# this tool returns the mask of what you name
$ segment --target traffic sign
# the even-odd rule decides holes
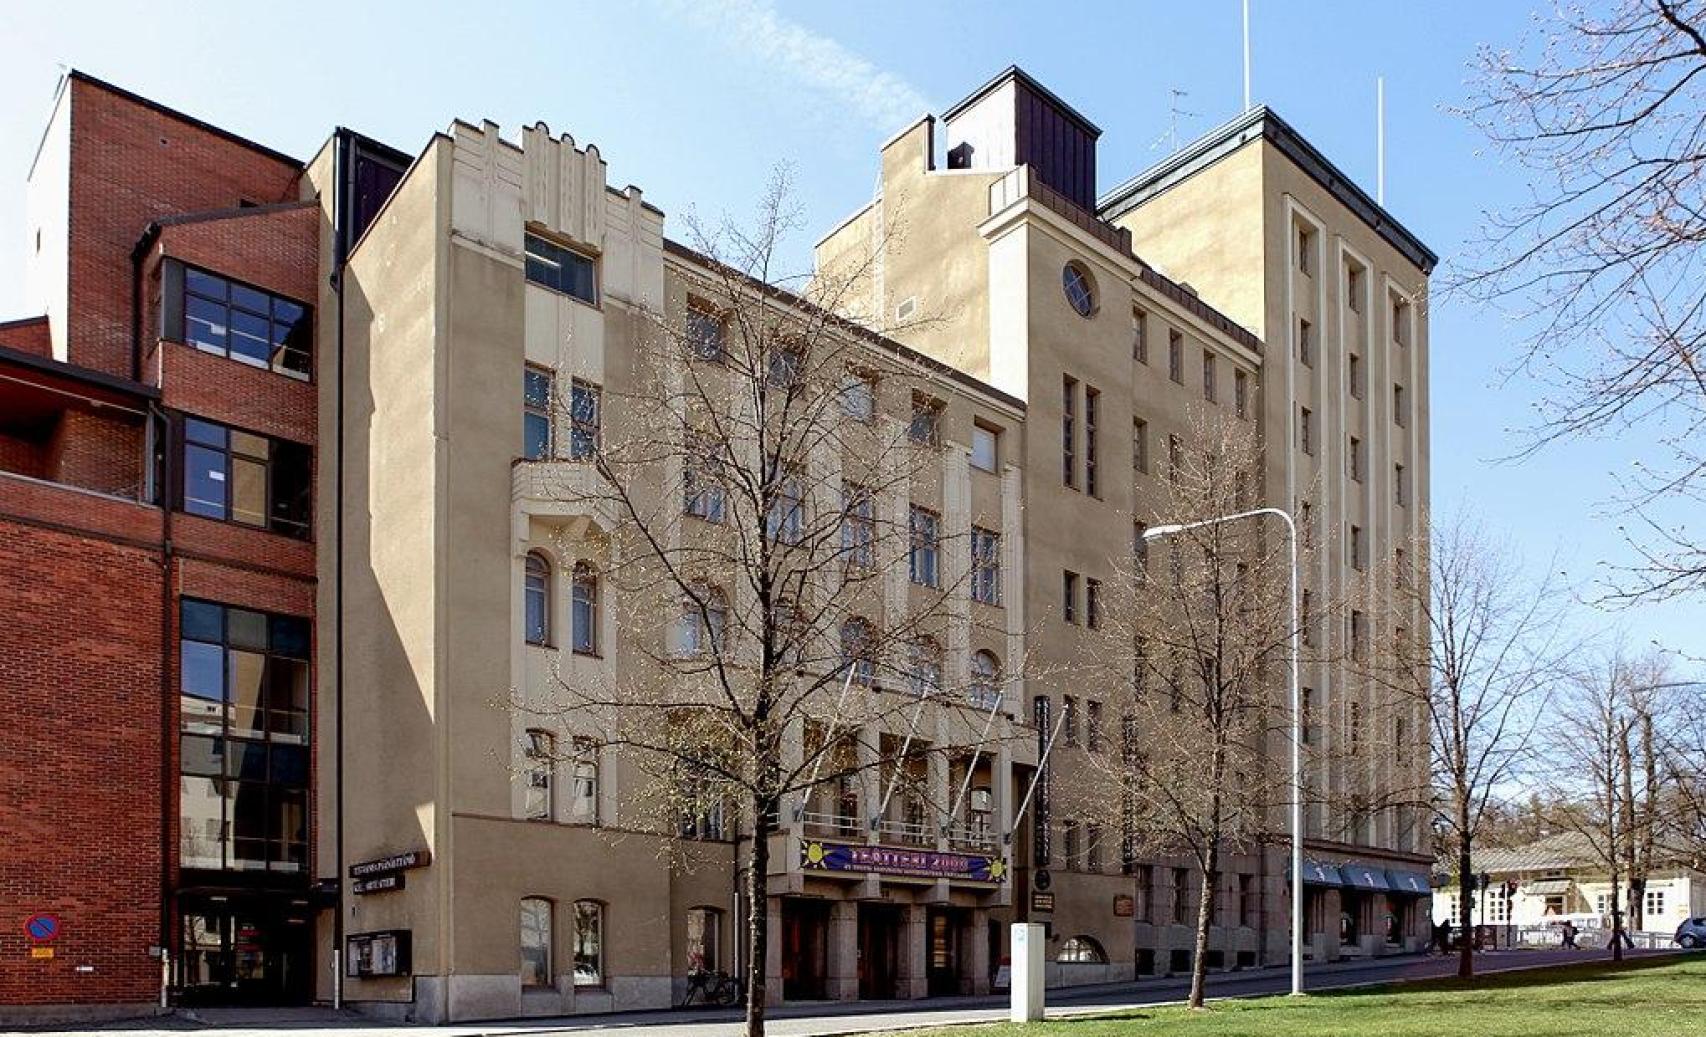
[[[24,925],[25,931],[30,940],[35,943],[44,943],[54,940],[60,933],[60,922],[57,916],[49,913],[38,912],[29,916],[26,920]]]

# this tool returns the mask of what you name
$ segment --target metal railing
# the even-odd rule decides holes
[[[876,828],[879,841],[914,846],[931,846],[935,844],[935,839],[926,824],[885,819],[878,822]]]

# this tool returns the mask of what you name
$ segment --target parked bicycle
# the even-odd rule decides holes
[[[735,978],[721,970],[694,969],[688,973],[686,995],[682,1003],[683,1007],[694,1003],[696,996],[701,1005],[735,1005],[740,999],[740,988]]]

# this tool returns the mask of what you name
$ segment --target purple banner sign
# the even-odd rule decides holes
[[[874,872],[935,878],[946,878],[999,883],[1005,880],[1007,868],[1004,860],[996,857],[877,846],[808,841],[801,848],[802,867],[814,870]]]

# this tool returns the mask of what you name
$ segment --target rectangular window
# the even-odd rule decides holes
[[[1406,506],[1408,502],[1407,477],[1405,466],[1400,463],[1395,463],[1393,470],[1393,487],[1395,504],[1400,507]]]
[[[1306,500],[1299,500],[1297,508],[1296,521],[1300,549],[1307,549],[1313,546],[1313,524],[1312,505]]]
[[[1313,414],[1307,407],[1300,407],[1298,424],[1299,448],[1305,455],[1314,456]]]
[[[523,401],[523,457],[532,460],[550,459],[554,455],[553,374],[546,370],[530,366],[524,368]]]
[[[973,424],[970,463],[975,468],[992,473],[997,471],[999,460],[999,431],[980,424]]]
[[[1062,467],[1063,484],[1068,487],[1076,487],[1076,411],[1077,381],[1069,376],[1063,376],[1062,417],[1061,433]]]
[[[596,743],[587,738],[576,738],[574,744],[574,758],[570,761],[568,814],[567,819],[570,823],[592,824],[598,821],[599,779],[598,748]]]
[[[1132,537],[1132,567],[1135,580],[1142,581],[1147,574],[1149,559],[1148,543],[1145,535],[1147,531],[1147,525],[1140,521],[1134,521]]]
[[[908,431],[909,441],[918,446],[935,447],[940,445],[940,425],[944,406],[942,402],[919,393],[913,393],[912,408]]]
[[[202,270],[182,266],[182,314],[181,341],[199,350],[302,379],[311,377],[313,348],[312,307]]]
[[[1148,864],[1134,865],[1133,871],[1135,878],[1135,893],[1134,916],[1138,922],[1153,922],[1154,884],[1154,865]]]
[[[1092,497],[1099,497],[1097,472],[1098,450],[1099,391],[1087,386],[1085,390],[1084,433],[1085,459],[1085,491]]]
[[[1239,925],[1243,927],[1253,927],[1257,924],[1258,906],[1257,892],[1253,874],[1241,873],[1238,877],[1238,913]]]
[[[1066,746],[1071,747],[1079,745],[1079,716],[1078,701],[1075,696],[1068,695],[1063,697],[1062,743]]]
[[[852,419],[868,424],[874,422],[876,415],[876,381],[872,375],[850,370],[843,378],[841,389],[841,405],[843,413]]]
[[[1068,623],[1077,623],[1078,619],[1077,606],[1079,574],[1071,571],[1064,571],[1062,587],[1063,601],[1063,619]]]
[[[684,512],[709,522],[723,523],[725,515],[725,495],[718,476],[720,465],[720,447],[715,437],[699,433],[690,433],[686,436],[683,481]]]
[[[1303,365],[1312,367],[1315,362],[1315,350],[1314,329],[1312,323],[1306,319],[1299,318],[1298,325],[1298,354],[1299,360]]]
[[[1349,392],[1352,398],[1361,400],[1364,396],[1364,380],[1361,359],[1358,354],[1352,353],[1347,356],[1347,375],[1349,386]]]
[[[1189,908],[1190,894],[1188,886],[1189,880],[1189,870],[1185,868],[1173,868],[1173,920],[1175,924],[1185,924],[1189,917]]]
[[[1301,689],[1301,714],[1300,721],[1302,742],[1306,745],[1314,744],[1315,738],[1314,718],[1316,710],[1315,703],[1315,689],[1306,687]]]
[[[591,305],[598,304],[597,265],[594,259],[582,253],[558,244],[536,234],[528,233],[525,238],[525,276],[528,281],[553,291],[564,294]]]
[[[792,545],[800,543],[803,533],[804,509],[803,501],[804,485],[800,476],[792,472],[784,472],[773,489],[766,516],[766,535],[774,542]]]
[[[685,336],[689,348],[694,357],[708,362],[722,362],[726,357],[726,334],[723,318],[708,304],[689,302],[685,324]]]
[[[1175,329],[1169,329],[1169,354],[1168,359],[1170,380],[1178,384],[1183,384],[1183,334]]]
[[[939,557],[940,553],[939,538],[940,519],[935,513],[914,505],[910,510],[909,523],[910,542],[909,561],[909,575],[912,583],[929,587],[939,587]]]
[[[1203,398],[1210,403],[1215,403],[1217,396],[1216,373],[1216,361],[1214,355],[1210,352],[1205,350],[1202,355],[1203,389]]]
[[[267,530],[305,540],[311,533],[312,448],[301,444],[271,439],[197,418],[185,417],[182,421],[181,511],[192,514]]]
[[[1100,628],[1101,623],[1102,604],[1101,597],[1101,580],[1094,578],[1086,578],[1085,618],[1086,626],[1092,629]]]
[[[180,862],[184,868],[302,873],[307,863],[311,625],[308,619],[263,613],[187,598],[180,601]]]
[[[866,487],[844,482],[842,489],[842,525],[841,532],[843,556],[848,565],[864,570],[875,569],[875,509],[873,497]]]
[[[1361,313],[1363,306],[1364,271],[1360,267],[1351,266],[1347,268],[1346,287],[1346,302],[1349,309],[1354,312]]]
[[[1180,482],[1184,462],[1182,441],[1177,434],[1168,436],[1168,477],[1171,482],[1176,483]]]
[[[601,392],[600,386],[577,379],[571,381],[569,455],[570,460],[589,460],[595,456],[600,446]]]
[[[524,818],[531,820],[552,820],[552,776],[555,753],[553,736],[547,732],[536,730],[528,730],[524,747],[525,778],[524,793]]]
[[[1348,704],[1347,713],[1347,739],[1350,755],[1360,757],[1362,749],[1362,711],[1360,702],[1353,701]],[[1353,813],[1358,812],[1353,807]]]
[[[1352,525],[1349,529],[1347,544],[1348,561],[1353,569],[1360,571],[1364,568],[1365,556],[1365,546],[1363,536],[1363,531],[1360,526]]]
[[[994,531],[974,526],[971,533],[971,595],[974,601],[993,606],[1001,605],[1000,535]]]
[[[1148,364],[1147,335],[1147,313],[1141,309],[1134,309],[1132,316],[1132,355],[1134,360],[1144,364]]]
[[[1359,483],[1363,481],[1364,471],[1363,444],[1357,436],[1348,436],[1347,461],[1349,475],[1352,480]]]
[[[1393,384],[1392,400],[1393,420],[1400,427],[1406,427],[1408,418],[1406,395],[1403,384]]]
[[[1362,611],[1352,609],[1349,619],[1349,636],[1352,658],[1358,661],[1364,660],[1366,653],[1366,617]]]
[[[1305,646],[1311,646],[1314,642],[1313,627],[1314,629],[1312,592],[1306,588],[1301,591],[1299,611],[1300,639]]]
[[[1394,343],[1399,346],[1404,346],[1408,344],[1410,337],[1409,321],[1410,315],[1410,308],[1407,302],[1401,298],[1394,296],[1391,302],[1391,332]]]
[[[1299,226],[1297,230],[1296,245],[1296,259],[1298,271],[1306,275],[1312,275],[1314,268],[1315,233],[1307,227]]]
[[[1660,919],[1666,912],[1666,891],[1661,889],[1650,889],[1645,891],[1643,905],[1643,923]]]
[[[1148,445],[1148,426],[1146,421],[1134,418],[1132,440],[1132,462],[1134,471],[1144,473],[1149,472]]]
[[[1238,418],[1244,419],[1249,417],[1249,403],[1248,376],[1243,370],[1234,370],[1234,397],[1235,413]]]
[[[1085,740],[1086,748],[1091,752],[1100,752],[1103,747],[1103,705],[1100,701],[1091,700],[1086,702],[1086,723]]]

